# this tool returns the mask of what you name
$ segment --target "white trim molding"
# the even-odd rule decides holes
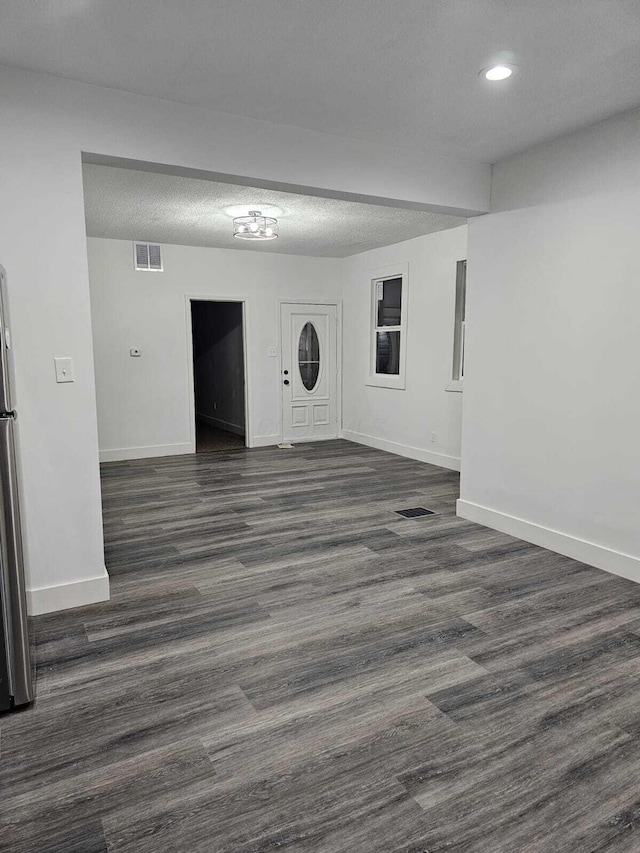
[[[279,444],[282,441],[280,433],[269,435],[258,435],[253,437],[252,448],[256,448],[270,446]]]
[[[401,444],[385,439],[347,430],[341,430],[340,437],[346,440],[361,444],[408,458],[456,471],[460,471],[460,458],[431,451],[421,448]]]
[[[640,558],[624,553],[524,519],[459,498],[457,502],[457,515],[485,526],[502,532],[608,572],[640,583]]]
[[[399,262],[395,264],[375,269],[370,272],[370,303],[371,307],[370,326],[370,351],[369,372],[364,385],[389,389],[406,390],[406,365],[408,314],[409,273],[409,264],[405,262]],[[388,332],[400,332],[399,374],[379,374],[375,372],[376,362],[376,345],[378,332],[385,331],[377,324],[378,298],[377,291],[383,281],[401,277],[401,315],[399,325],[391,327],[384,327]]]
[[[193,453],[194,449],[193,445],[189,442],[164,445],[155,445],[101,450],[99,454],[100,462],[106,462],[119,461],[186,454]]]
[[[234,302],[242,305],[242,325],[244,372],[245,446],[249,448],[257,446],[253,436],[253,426],[252,413],[253,399],[250,368],[251,360],[251,335],[249,301],[247,297],[242,295],[225,296],[220,294],[207,294],[203,295],[188,293],[184,295],[185,301],[185,326],[187,353],[187,379],[190,404],[189,409],[190,441],[190,450],[185,452],[196,453],[195,380],[193,358],[192,307],[191,303],[204,301],[216,303],[223,302]]]
[[[30,616],[34,616],[87,605],[110,600],[110,588],[109,577],[105,567],[102,572],[97,576],[78,581],[33,589],[27,589],[27,608]]]

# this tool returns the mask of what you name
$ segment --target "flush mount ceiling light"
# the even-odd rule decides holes
[[[240,216],[233,219],[233,231],[234,237],[249,240],[271,240],[278,237],[278,220],[273,217],[263,216],[260,211],[249,211],[248,216]]]
[[[481,70],[480,75],[491,82],[496,82],[505,80],[512,76],[516,70],[514,65],[505,63],[500,63],[498,64],[491,65]]]

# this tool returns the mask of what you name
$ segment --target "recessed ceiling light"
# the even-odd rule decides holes
[[[492,82],[502,81],[510,77],[514,72],[515,68],[513,65],[501,64],[496,64],[483,69],[479,74]]]

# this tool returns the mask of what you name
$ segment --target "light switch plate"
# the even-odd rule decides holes
[[[56,357],[54,360],[56,375],[56,381],[59,383],[66,383],[75,381],[73,362],[70,357]]]

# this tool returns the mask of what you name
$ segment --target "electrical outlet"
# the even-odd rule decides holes
[[[437,436],[436,432],[431,432],[431,442],[437,442]]]

